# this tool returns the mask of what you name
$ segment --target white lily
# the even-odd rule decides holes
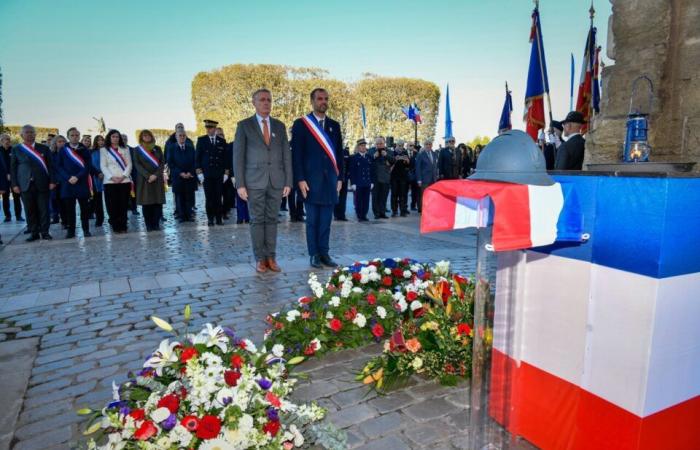
[[[194,344],[204,344],[208,347],[216,346],[223,352],[227,352],[228,344],[227,346],[229,340],[222,328],[219,326],[214,327],[211,323],[207,323],[204,328],[194,339]]]
[[[174,351],[175,348],[181,344],[176,341],[170,342],[168,338],[160,342],[159,347],[144,364],[144,367],[154,368],[160,377],[162,374],[162,370],[169,365],[178,361],[178,358]]]

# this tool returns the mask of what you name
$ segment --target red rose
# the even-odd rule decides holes
[[[334,318],[329,321],[329,327],[335,332],[339,332],[342,328],[342,323],[339,319],[335,318]]]
[[[234,354],[231,358],[231,367],[236,368],[240,369],[242,367],[243,359],[240,355],[236,354]]]
[[[181,425],[187,429],[192,432],[196,431],[198,428],[200,423],[199,419],[196,416],[190,415],[185,417],[180,421]]]
[[[145,411],[142,409],[135,409],[129,413],[129,416],[133,418],[135,421],[139,421],[144,419],[145,417]]]
[[[353,280],[357,281],[361,280],[361,274],[356,272],[357,273],[353,273],[352,276]]]
[[[147,440],[157,434],[158,430],[156,426],[150,421],[146,421],[135,431],[134,436],[137,440],[141,440],[143,441]]]
[[[395,277],[402,278],[403,276],[403,270],[400,268],[394,268],[393,270],[392,268],[392,273]]]
[[[371,330],[374,336],[378,338],[382,336],[384,332],[384,329],[380,323],[378,323],[374,325]]]
[[[432,276],[433,275],[429,272],[427,271],[423,274],[422,278],[424,281],[430,279]]]
[[[367,301],[369,305],[375,305],[376,301],[377,300],[375,295],[373,294],[375,293],[371,293],[367,295]]]
[[[180,396],[183,400],[187,398],[187,394],[188,394],[187,390],[183,387],[181,387],[180,390]]]
[[[269,433],[273,438],[279,432],[280,426],[280,422],[278,421],[268,421],[263,427],[263,432],[265,433]]]
[[[406,297],[408,301],[412,301],[417,299],[418,298],[418,294],[416,292],[412,291],[408,291]]]
[[[275,322],[274,324],[274,328],[278,330],[284,329],[283,328],[283,323],[279,322]]]
[[[221,429],[221,422],[217,416],[206,415],[201,419],[198,427],[196,432],[196,436],[201,439],[212,439],[217,437]]]
[[[231,370],[227,370],[224,374],[224,378],[226,383],[230,386],[236,386],[241,376],[239,372]]]
[[[304,353],[305,355],[309,356],[314,355],[317,349],[317,345],[314,341],[313,343],[311,343],[305,348]]]
[[[158,402],[157,407],[164,407],[168,409],[172,413],[176,413],[179,407],[179,400],[177,396],[173,394],[169,394],[161,398]]]
[[[180,360],[182,363],[186,363],[192,358],[198,356],[198,354],[197,350],[193,347],[186,347],[182,352],[180,356]]]
[[[392,281],[391,277],[387,276],[384,276],[382,280],[383,285],[387,286],[387,287],[392,285]]]
[[[457,327],[458,334],[461,335],[465,336],[469,336],[472,330],[470,326],[466,323],[459,323]]]

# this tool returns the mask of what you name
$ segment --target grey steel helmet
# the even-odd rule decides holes
[[[468,178],[474,180],[495,181],[546,186],[553,185],[555,181],[546,173],[546,162],[542,153],[528,134],[519,130],[510,130],[500,135],[490,142],[481,152],[478,158],[475,173]]]

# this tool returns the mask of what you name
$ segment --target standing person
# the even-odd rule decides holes
[[[48,240],[53,239],[49,233],[49,205],[50,191],[55,188],[55,184],[50,149],[44,145],[35,143],[36,131],[32,125],[24,125],[21,130],[22,143],[15,146],[12,150],[10,170],[11,174],[11,184],[14,193],[21,194],[27,217],[27,225],[30,236],[26,241],[31,242],[40,238]]]
[[[337,221],[347,221],[346,215],[347,203],[349,172],[349,164],[350,154],[349,149],[347,146],[342,150],[343,166],[344,170],[339,178],[342,180],[343,185],[339,193],[339,197],[338,202],[334,209],[334,216]]]
[[[306,237],[311,266],[317,268],[324,266],[337,268],[337,263],[329,256],[329,247],[330,231],[334,207],[338,202],[338,196],[343,184],[341,176],[344,172],[342,151],[343,145],[340,124],[326,115],[328,107],[329,94],[324,88],[315,88],[310,94],[312,112],[296,120],[293,125],[291,146],[294,165],[294,177],[304,198],[306,213]]]
[[[103,174],[104,192],[106,208],[109,216],[109,222],[113,231],[118,234],[126,233],[128,218],[127,213],[130,208],[130,200],[132,193],[132,181],[131,177],[133,165],[129,149],[124,142],[120,133],[116,130],[110,130],[105,139],[105,146],[100,151],[100,160],[101,170]]]
[[[11,188],[7,187],[2,195],[2,202],[5,218],[5,222],[9,222],[12,220],[10,202],[10,197],[12,197],[16,222],[24,222],[24,218],[22,216],[22,205],[20,195],[13,192]],[[10,165],[12,148],[10,135],[6,133],[2,133],[0,136],[0,147],[1,157],[3,161],[6,172],[5,180],[9,186],[10,176]]]
[[[162,206],[165,202],[164,157],[161,148],[155,144],[155,138],[150,130],[142,130],[138,137],[139,145],[135,148],[133,165],[136,170],[135,182],[137,186],[136,191],[136,198],[137,204],[141,205],[147,232],[160,230],[160,222]]]
[[[580,133],[582,126],[585,122],[583,115],[577,111],[571,111],[561,123],[563,126],[563,134],[565,142],[558,148],[554,168],[556,170],[582,170],[585,148],[585,140]]]
[[[90,149],[91,164],[97,175],[92,177],[93,183],[93,195],[91,209],[95,216],[95,227],[102,227],[104,220],[104,206],[103,193],[104,189],[103,180],[104,176],[101,170],[100,151],[105,145],[105,141],[104,137],[100,135],[96,135],[93,141],[91,151]]]
[[[66,211],[60,197],[61,183],[60,179],[54,175],[54,183],[56,184],[56,188],[50,192],[49,212],[52,218],[51,223],[56,224],[61,223],[63,229],[68,229],[68,221]],[[51,153],[52,165],[55,169],[56,164],[58,163],[59,151],[57,144],[57,138],[55,134],[48,134],[49,137],[47,141]],[[63,142],[65,145],[65,137]]]
[[[137,206],[136,197],[138,188],[133,180],[135,179],[136,172],[135,174],[132,167],[132,175],[131,173],[132,183],[131,188],[132,188],[129,199],[129,209],[134,216],[138,216],[139,214]],[[124,143],[127,148],[128,148],[132,163],[134,162],[135,152],[136,148],[128,145],[128,135],[122,132],[121,136]]]
[[[298,186],[294,186],[291,191],[288,197],[289,204],[290,222],[305,222],[304,215],[305,217],[304,206],[304,199]]]
[[[0,195],[4,195],[10,190],[9,171],[5,162],[5,158],[0,156]],[[4,244],[3,243],[1,236],[0,237],[0,245]],[[0,135],[0,140],[2,137]]]
[[[96,174],[91,164],[91,159],[87,149],[79,141],[81,133],[73,126],[67,133],[70,141],[68,144],[63,136],[57,136],[56,141],[58,149],[58,155],[55,170],[57,178],[60,182],[60,195],[67,218],[67,230],[66,239],[75,238],[76,220],[76,200],[80,207],[81,226],[84,237],[90,237],[89,224],[89,200],[92,190],[92,183],[91,176]]]
[[[206,130],[207,134],[198,138],[196,146],[196,160],[197,174],[203,176],[203,181],[206,203],[206,211],[208,219],[208,226],[213,226],[216,219],[216,225],[223,225],[223,207],[222,203],[224,176],[230,176],[227,166],[226,149],[226,144],[224,140],[216,135],[216,130],[218,122],[211,120],[204,120]]]
[[[390,177],[391,183],[391,201],[392,217],[396,217],[400,213],[401,218],[408,216],[408,203],[407,199],[409,182],[409,174],[411,163],[409,153],[402,146],[398,146],[394,153],[394,163],[392,168]]]
[[[167,172],[169,175],[167,184],[172,185],[172,175],[169,171],[169,164],[170,156],[169,156],[171,149],[175,150],[178,148],[177,133],[181,132],[185,134],[185,139],[186,143],[191,144],[194,149],[194,142],[187,136],[184,125],[181,123],[177,123],[174,129],[175,131],[169,136],[164,145],[164,155],[166,162],[168,162]],[[179,207],[176,194],[173,190],[172,195],[174,207],[174,218],[182,222],[180,215]],[[192,217],[191,212],[189,217]]]
[[[415,167],[416,180],[420,190],[418,197],[418,213],[422,212],[422,195],[426,188],[433,184],[437,179],[438,174],[437,165],[437,159],[432,149],[432,140],[424,140],[424,146],[416,156]]]
[[[225,153],[226,169],[228,170],[228,174],[223,175],[222,203],[223,219],[228,221],[230,211],[232,210],[235,204],[235,190],[232,179],[230,175],[233,171],[233,142],[225,143]],[[221,127],[217,127],[216,132],[217,136],[224,140],[226,142],[224,131]]]
[[[417,144],[410,144],[409,150],[410,162],[410,166],[408,174],[410,197],[411,195],[410,210],[415,212],[418,208],[420,189],[418,185],[415,170],[415,164],[417,155],[420,149],[420,145],[416,143]]]
[[[175,196],[176,204],[177,209],[180,211],[178,219],[180,223],[194,221],[193,211],[195,195],[197,184],[195,157],[195,149],[190,139],[189,143],[184,130],[176,132],[176,141],[175,145],[169,145],[169,149],[167,153],[167,161],[170,171],[170,175],[172,182],[172,190]]]
[[[552,120],[546,136],[546,141],[543,148],[543,152],[546,164],[546,170],[554,170],[557,150],[561,146],[562,142],[563,125],[558,121]]]
[[[282,197],[290,194],[292,179],[292,159],[285,124],[278,120],[270,117],[272,106],[271,92],[263,87],[252,94],[252,103],[256,111],[254,115],[238,123],[234,143],[234,166],[238,194],[244,201],[248,201],[251,218],[251,236],[254,255],[257,262],[256,269],[260,274],[270,270],[276,272],[282,271],[276,261],[276,243],[279,205]]]
[[[387,219],[386,210],[386,205],[390,188],[391,174],[391,167],[393,164],[393,158],[389,153],[387,149],[385,140],[382,136],[375,139],[375,150],[372,163],[372,182],[374,186],[372,190],[372,208],[375,219]]]
[[[462,169],[462,159],[460,150],[455,148],[456,141],[454,137],[450,137],[445,140],[446,146],[440,150],[438,162],[439,179],[459,179]]]
[[[465,143],[461,143],[457,146],[457,150],[461,156],[460,178],[467,178],[471,172],[471,168],[469,156],[468,156],[470,151],[469,147]]]
[[[359,222],[364,222],[368,221],[367,215],[369,208],[370,196],[372,187],[371,170],[372,163],[371,158],[367,152],[367,144],[365,139],[359,139],[356,143],[355,151],[352,157],[349,158],[348,166],[349,176],[350,190],[354,190],[354,204],[357,217]]]

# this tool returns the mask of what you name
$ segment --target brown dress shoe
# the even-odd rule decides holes
[[[268,256],[267,261],[267,267],[272,271],[277,272],[281,272],[281,268],[280,267],[277,263],[274,258]]]
[[[268,267],[265,260],[260,260],[259,262],[258,260],[256,267],[256,271],[259,273],[263,273],[267,272]]]

